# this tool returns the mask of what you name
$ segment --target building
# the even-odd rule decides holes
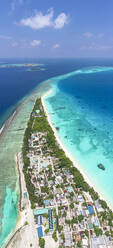
[[[42,222],[42,215],[38,215],[37,217],[36,215],[36,224],[40,225],[44,224]]]
[[[45,205],[45,206],[49,206],[50,205],[50,201],[48,199],[44,201]]]
[[[92,205],[88,205],[88,210],[90,215],[93,215],[94,214],[94,210]]]
[[[48,213],[48,209],[44,208],[40,209],[35,209],[34,212],[35,217],[36,215],[40,215],[47,214]]]
[[[91,240],[91,248],[106,248],[106,245],[104,241],[103,236],[98,236],[100,237],[92,237]]]
[[[37,228],[38,238],[39,238],[43,237],[43,233],[42,228],[41,226]]]
[[[48,210],[49,220],[49,230],[52,231],[53,231],[53,218],[52,209],[50,209]]]

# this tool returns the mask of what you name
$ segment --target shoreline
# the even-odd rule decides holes
[[[3,248],[8,248],[11,243],[13,240],[15,236],[23,227],[21,224],[22,218],[21,204],[22,196],[21,192],[22,192],[21,184],[21,180],[20,171],[18,159],[18,153],[16,156],[16,168],[18,172],[17,174],[18,178],[19,186],[19,198],[17,206],[18,215],[17,217],[17,221],[15,226],[11,233],[7,236],[6,242],[3,244]]]
[[[0,139],[1,137],[4,133],[5,131],[9,126],[15,117],[18,113],[19,109],[21,106],[19,106],[21,105],[17,106],[17,108],[15,108],[9,116],[8,119],[6,119],[3,123],[2,127],[0,129]]]
[[[34,225],[33,211],[32,211],[29,199],[29,197],[28,196],[26,201],[24,198],[24,191],[28,192],[27,191],[26,185],[23,172],[23,163],[21,155],[21,152],[18,152],[16,156],[16,163],[18,171],[19,176],[18,181],[19,179],[19,192],[20,190],[18,205],[18,213],[17,222],[15,227],[9,235],[5,243],[2,247],[5,248],[11,248],[15,247],[19,248],[20,238],[21,237],[23,241],[24,239],[24,244],[29,242],[30,244],[30,241],[34,243],[34,248],[38,248],[37,239],[37,234]],[[33,229],[33,235],[29,236],[32,232],[32,227]],[[27,238],[27,233],[28,231],[29,238]]]
[[[30,93],[26,96],[20,101],[19,102],[18,106],[14,109],[13,110],[9,116],[3,123],[3,124],[0,129],[0,141],[4,136],[4,134],[6,131],[10,126],[12,122],[15,118],[19,112],[23,108],[23,104],[26,104],[26,102],[31,101],[33,102],[33,107],[35,103],[35,98],[37,98],[37,94],[40,95],[42,94],[41,91],[43,92],[43,87],[45,90],[45,83],[44,86],[41,85],[37,87]],[[3,244],[2,245],[3,248],[9,247],[10,246],[6,246],[10,243],[10,240],[12,240],[12,237],[15,237],[15,234],[19,228],[23,217],[23,214],[20,208],[21,208],[20,195],[21,194],[20,183],[21,179],[19,173],[19,168],[17,164],[17,154],[14,155],[16,155],[15,158],[16,173],[18,180],[18,187],[19,193],[18,200],[19,198],[17,205],[17,209],[18,213],[15,227],[12,230],[8,235],[5,240]],[[46,85],[46,90],[48,90],[48,85]],[[29,116],[26,124],[26,127],[29,119]],[[30,116],[31,111],[30,110],[29,114]],[[38,89],[38,93],[37,91]],[[21,147],[20,148],[21,150]]]
[[[94,189],[98,194],[100,199],[104,200],[108,203],[107,204],[112,211],[113,211],[113,206],[111,204],[106,198],[91,181],[86,173],[82,168],[80,164],[79,165],[77,161],[76,161],[74,157],[66,147],[60,139],[60,138],[57,131],[55,127],[52,123],[51,117],[48,111],[47,110],[44,98],[47,97],[52,93],[52,89],[49,90],[41,96],[42,104],[47,117],[47,119],[53,131],[57,141],[60,146],[65,153],[67,157],[71,160],[75,168],[76,167],[78,169],[83,176],[85,181],[89,184],[89,186],[94,188]]]

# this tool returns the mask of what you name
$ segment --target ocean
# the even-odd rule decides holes
[[[59,128],[58,134],[64,144],[70,151],[99,190],[113,206],[113,201],[112,197],[113,193],[113,184],[112,180],[113,170],[112,156],[113,128],[113,68],[113,61],[105,59],[30,59],[0,59],[0,64],[9,64],[38,63],[43,65],[44,70],[40,71],[29,71],[28,68],[22,66],[14,68],[0,68],[0,128],[2,128],[6,120],[10,117],[10,123],[5,129],[3,134],[0,138],[0,188],[1,192],[0,197],[0,247],[3,246],[16,224],[18,215],[19,186],[18,179],[18,174],[16,166],[16,153],[20,151],[22,144],[23,137],[26,125],[35,100],[38,95],[52,87],[53,90],[51,95],[45,100],[47,108],[50,114],[53,124]],[[100,170],[97,166],[101,162],[105,167],[105,171]],[[13,119],[11,116],[13,112]]]
[[[93,67],[85,68],[81,69],[69,74],[53,79],[53,89],[52,93],[45,98],[45,101],[47,109],[50,114],[53,125],[58,128],[58,134],[62,142],[70,152],[89,178],[97,190],[107,202],[107,203],[113,207],[113,161],[112,162],[113,152],[112,148],[113,146],[113,78],[113,67],[97,66],[91,66]],[[100,164],[104,165],[105,170],[101,170],[98,166]]]

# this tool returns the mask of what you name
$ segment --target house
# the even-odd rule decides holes
[[[65,247],[71,247],[72,246],[72,242],[71,235],[69,232],[65,232],[67,233],[64,233],[65,237]]]
[[[41,226],[37,228],[38,237],[40,238],[43,237],[42,227]]]
[[[87,248],[88,246],[88,239],[84,238],[82,240],[82,247]]]
[[[44,201],[46,207],[50,205],[50,203],[48,199]]]
[[[91,248],[106,248],[106,244],[105,244],[103,236],[98,236],[100,237],[91,237]]]
[[[80,202],[84,202],[83,196],[82,195],[78,195],[78,201]]]
[[[75,235],[75,240],[76,242],[81,241],[81,237],[80,233],[76,234]]]
[[[96,202],[95,200],[95,204],[97,211],[98,212],[103,212],[104,210],[98,200]]]

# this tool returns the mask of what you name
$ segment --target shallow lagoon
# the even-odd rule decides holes
[[[113,88],[113,67],[94,67],[92,68],[88,68],[71,73],[54,79],[54,85],[52,94],[48,96],[45,100],[48,112],[49,112],[53,123],[56,127],[59,127],[58,134],[62,141],[72,154],[88,176],[91,182],[92,181],[96,188],[113,207],[113,163],[112,159],[113,155]],[[97,167],[99,163],[103,164],[105,168],[105,172]]]

